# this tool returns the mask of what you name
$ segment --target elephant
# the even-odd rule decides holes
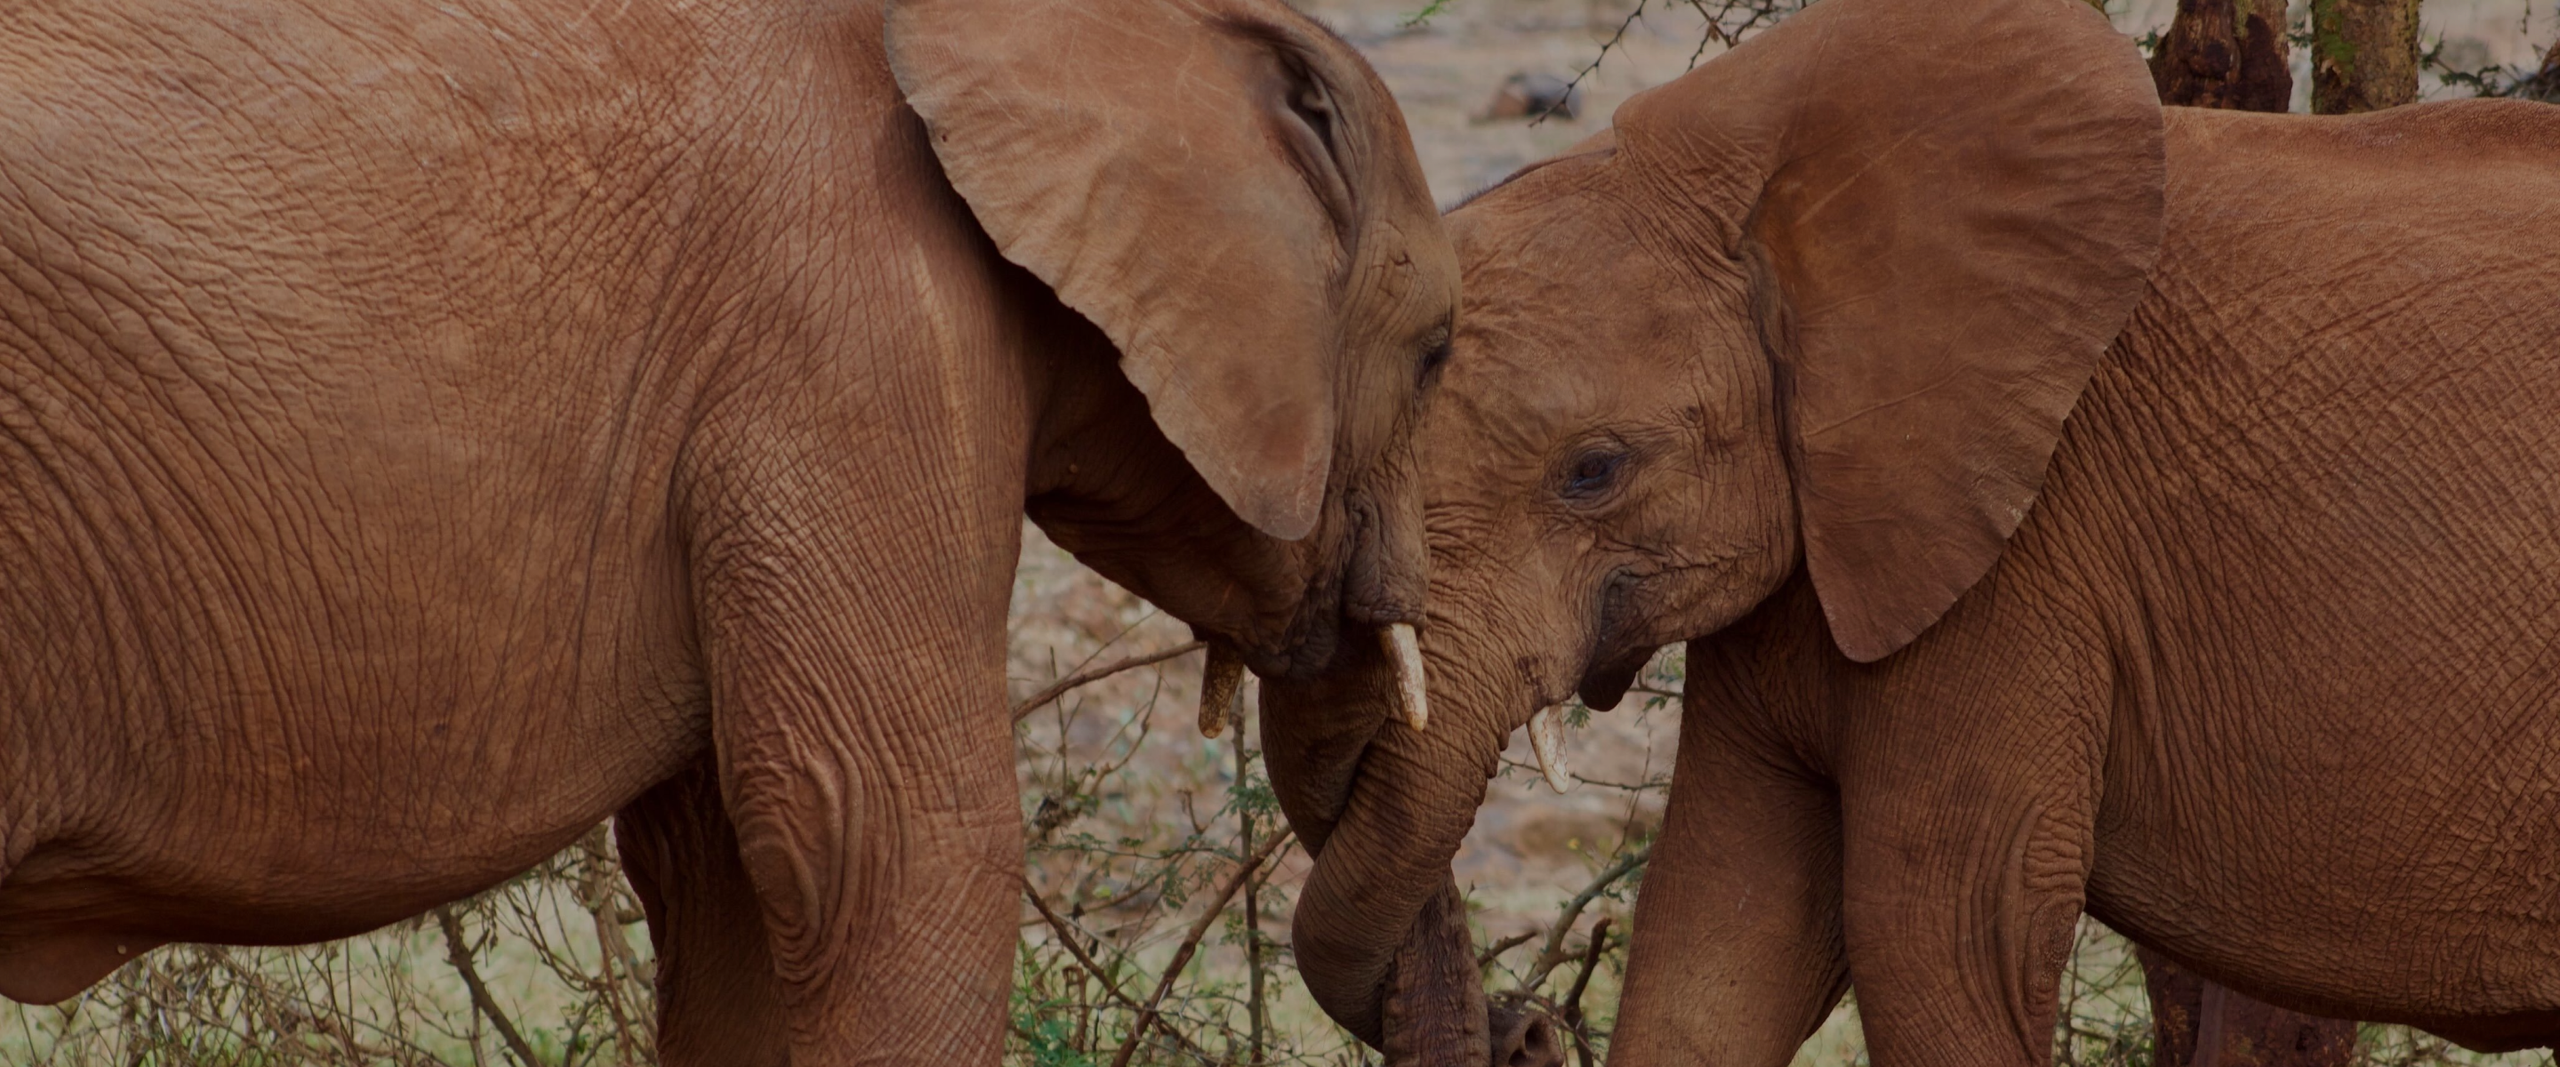
[[[1513,731],[1523,727],[1551,782],[1565,782],[1561,701],[1609,709],[1656,650],[1686,641],[1685,707],[1667,812],[1637,902],[1613,1063],[1785,1064],[1852,984],[1876,1064],[2047,1064],[2060,974],[2086,913],[2200,977],[2292,1011],[2417,1025],[2479,1050],[2550,1044],[2560,1027],[2560,656],[2560,339],[2560,108],[2506,100],[2437,102],[2348,117],[2161,108],[2135,49],[2086,5],[2065,0],[1827,0],[1619,107],[1610,130],[1518,172],[1450,212],[1465,304],[1452,355],[1416,429],[1425,484],[1427,732],[1391,720],[1392,669],[1379,652],[1346,642],[1328,670],[1264,687],[1274,788],[1317,854],[1291,932],[1307,988],[1332,1016],[1369,1042],[1396,1049],[1418,1025],[1442,1061],[1465,1059],[1472,973],[1407,964],[1466,952],[1448,867]]]
[[[1348,44],[1276,0],[379,3],[48,1],[18,8],[0,37],[0,578],[0,995],[57,1002],[161,942],[293,943],[355,934],[497,884],[611,816],[660,959],[661,1049],[669,1063],[994,1062],[1001,1053],[1021,861],[1004,681],[1007,599],[1025,514],[1086,563],[1192,625],[1229,672],[1308,673],[1348,640],[1412,644],[1426,563],[1411,437],[1414,404],[1455,327],[1457,265],[1394,100]]]

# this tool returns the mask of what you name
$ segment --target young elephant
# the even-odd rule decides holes
[[[661,1051],[670,1063],[994,1063],[1000,1055],[1021,856],[1003,678],[1007,599],[1025,509],[1065,547],[1211,637],[1220,659],[1282,677],[1420,620],[1422,543],[1409,440],[1410,405],[1455,315],[1457,267],[1392,98],[1350,47],[1276,0],[930,0],[625,2],[38,0],[0,27],[0,996],[59,1001],[161,941],[289,942],[351,935],[495,884],[613,815],[660,954]]]
[[[1293,931],[1307,985],[1337,1019],[1392,1048],[1401,1021],[1468,996],[1403,973],[1443,927],[1422,923],[1508,734],[1526,722],[1542,762],[1562,759],[1552,705],[1572,693],[1607,708],[1658,646],[1692,638],[1674,797],[1639,904],[1615,1063],[1784,1064],[1852,982],[1878,1064],[2048,1064],[2057,977],[2084,909],[2197,973],[2294,1010],[2418,1024],[2479,1048],[2517,1048],[2560,1038],[2560,670],[2560,354],[2560,109],[2505,101],[2426,105],[2344,119],[2159,109],[2136,52],[2085,5],[2059,0],[1828,0],[1685,77],[1628,101],[1611,134],[1523,172],[1452,213],[1469,303],[1450,364],[1419,429],[1431,550],[1429,731],[1387,721],[1391,688],[1378,655],[1350,646],[1326,677],[1265,687],[1275,781],[1292,818],[1322,844]]]

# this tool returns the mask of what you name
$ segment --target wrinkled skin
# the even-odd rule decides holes
[[[1383,668],[1357,648],[1324,677],[1268,687],[1275,784],[1290,812],[1328,837],[1294,925],[1308,987],[1338,1020],[1393,1046],[1399,998],[1456,999],[1400,980],[1393,957],[1419,936],[1402,904],[1438,892],[1508,733],[1571,691],[1605,708],[1650,651],[1689,638],[1688,691],[1671,806],[1640,900],[1614,1063],[1785,1064],[1855,977],[1868,1043],[1878,1064],[2048,1063],[2057,977],[2083,909],[2200,975],[2293,1011],[2417,1024],[2482,1049],[2543,1045],[2560,1036],[2560,907],[2534,888],[2560,880],[2560,665],[2560,508],[2560,402],[2541,386],[2560,360],[2560,279],[2550,241],[2560,182],[2560,110],[2474,101],[2332,119],[2156,108],[2134,52],[2079,5],[2008,0],[1917,6],[1830,0],[1692,74],[1628,102],[1610,134],[1519,175],[1452,213],[1469,303],[1453,356],[1419,429],[1431,547],[1429,731],[1385,723]]]
[[[31,1003],[68,998],[134,954],[173,939],[277,944],[350,935],[491,886],[613,815],[661,957],[662,1048],[669,1062],[994,1062],[999,1052],[1020,857],[1002,679],[1008,592],[1025,509],[1064,546],[1276,677],[1307,669],[1382,623],[1418,618],[1422,558],[1408,409],[1455,312],[1455,265],[1391,99],[1348,47],[1276,2],[780,4],[202,5],[137,2],[22,7],[0,37],[0,580],[0,994]]]

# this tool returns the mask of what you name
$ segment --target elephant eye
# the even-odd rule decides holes
[[[1588,450],[1578,454],[1565,470],[1562,493],[1569,498],[1586,501],[1605,495],[1616,484],[1627,454],[1614,448]]]
[[[1422,347],[1423,354],[1417,370],[1417,384],[1428,384],[1451,357],[1452,347],[1450,332],[1444,327],[1434,331],[1425,341]]]

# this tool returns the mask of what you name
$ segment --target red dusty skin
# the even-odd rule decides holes
[[[1491,1061],[1486,1000],[1474,959],[1474,947],[1466,925],[1464,900],[1453,881],[1444,881],[1438,893],[1429,898],[1392,962],[1387,994],[1381,1003],[1382,1047],[1387,1064],[1417,1067],[1478,1067]]]

